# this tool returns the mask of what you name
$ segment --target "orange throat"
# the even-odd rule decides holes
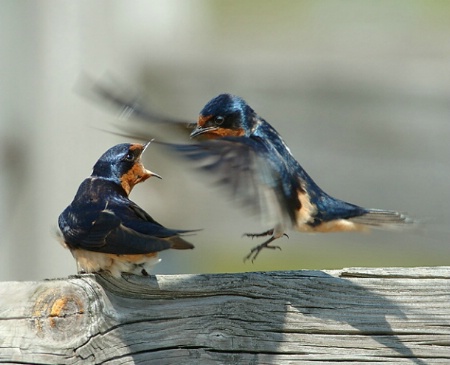
[[[134,186],[141,182],[146,180],[152,176],[151,172],[146,169],[140,161],[139,161],[126,173],[122,175],[121,179],[121,186],[125,191],[127,195],[129,195]]]

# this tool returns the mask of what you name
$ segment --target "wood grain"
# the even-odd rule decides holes
[[[39,282],[0,282],[0,363],[75,364],[329,364],[337,363],[418,364],[450,364],[450,267],[426,268],[355,268],[336,271],[302,271],[199,275],[162,275],[146,277],[128,276],[118,279],[102,275],[85,275]]]

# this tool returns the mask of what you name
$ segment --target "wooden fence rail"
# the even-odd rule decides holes
[[[196,275],[162,275],[146,277],[126,276],[119,280],[105,275],[84,275],[38,282],[0,282],[0,363],[19,364],[293,364],[371,363],[384,364],[450,364],[450,267],[427,268],[355,268],[336,271],[302,271]]]

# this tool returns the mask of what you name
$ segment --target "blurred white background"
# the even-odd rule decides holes
[[[0,250],[0,280],[37,280],[75,274],[74,258],[56,241],[57,217],[71,201],[81,181],[90,174],[92,165],[106,149],[127,139],[98,131],[120,121],[115,113],[81,97],[75,90],[83,73],[101,78],[108,73],[145,94],[150,105],[162,112],[194,121],[205,102],[223,91],[240,95],[281,133],[301,164],[323,189],[333,196],[364,206],[405,211],[424,222],[419,230],[399,233],[377,231],[370,234],[324,234],[312,235],[290,232],[290,238],[278,241],[284,250],[263,252],[253,265],[241,260],[257,242],[241,237],[241,233],[262,231],[259,221],[231,203],[225,192],[209,187],[204,176],[191,172],[192,167],[152,146],[145,155],[146,166],[164,177],[137,186],[130,197],[164,225],[175,228],[205,228],[190,239],[197,247],[191,252],[164,252],[156,273],[185,273],[338,268],[353,266],[417,266],[450,264],[450,20],[450,2],[422,0],[380,2],[374,1],[208,1],[204,0],[100,1],[28,1],[0,0]],[[149,128],[150,133],[165,136],[159,126]]]

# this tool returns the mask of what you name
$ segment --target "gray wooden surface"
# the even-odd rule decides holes
[[[327,364],[335,363],[420,364],[450,364],[450,267],[427,268],[355,268],[336,271],[303,271],[198,275],[159,275],[146,278],[130,276],[117,280],[107,276],[87,275],[37,282],[0,282],[0,363],[79,364]]]

